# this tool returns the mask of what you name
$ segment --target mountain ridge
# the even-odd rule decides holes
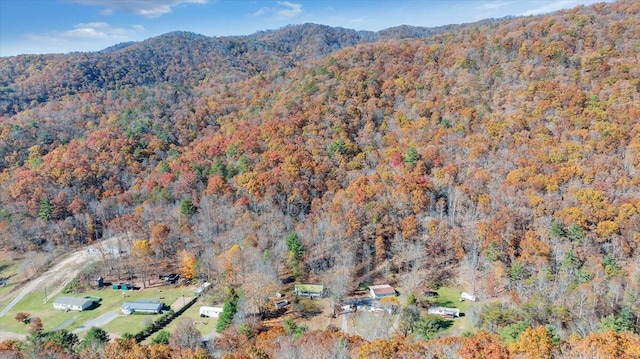
[[[0,87],[12,90],[0,96],[0,114],[13,112],[12,107],[24,108],[25,104],[32,101],[42,102],[62,96],[104,87],[108,89],[126,85],[147,85],[166,81],[178,84],[193,86],[206,78],[213,78],[227,82],[243,79],[274,67],[280,69],[291,68],[296,63],[323,56],[340,49],[360,43],[377,41],[379,37],[372,32],[362,32],[313,24],[306,24],[287,27],[272,31],[245,36],[211,37],[186,31],[176,31],[150,38],[140,42],[120,44],[98,52],[44,55],[22,55],[15,57],[0,58]],[[395,34],[392,29],[383,33],[385,38],[410,38],[440,30],[415,30],[420,28],[410,27],[413,31],[404,30],[403,34]],[[20,64],[23,60],[36,63],[36,71],[29,72],[27,80],[17,83],[13,80],[25,77],[25,69]],[[215,64],[215,68],[205,69],[200,65],[204,62]],[[186,68],[192,69],[189,78],[184,77]],[[17,97],[19,92],[24,99]],[[44,77],[52,79],[45,82]],[[131,76],[132,69],[135,75]]]
[[[31,56],[0,76],[25,86],[2,90],[3,99],[18,99],[0,117],[0,242],[5,249],[21,253],[76,247],[121,233],[129,233],[127,247],[145,240],[153,254],[144,260],[133,259],[137,276],[149,275],[149,263],[167,273],[178,270],[178,256],[196,259],[199,274],[245,291],[247,303],[262,301],[252,284],[287,287],[292,283],[324,283],[336,293],[336,300],[368,283],[389,283],[420,296],[422,288],[448,285],[482,298],[468,316],[475,330],[504,334],[516,328],[539,328],[559,342],[550,351],[572,357],[575,336],[613,329],[637,337],[640,284],[640,77],[640,2],[618,1],[539,16],[494,21],[425,36],[364,42],[372,35],[311,25],[258,34],[259,40],[230,38],[212,40],[185,32],[125,47],[99,61],[87,54],[56,58],[58,67]],[[517,356],[525,350],[504,341],[504,349]],[[415,29],[398,27],[394,36],[413,36]],[[112,263],[102,269],[109,275],[124,269]]]

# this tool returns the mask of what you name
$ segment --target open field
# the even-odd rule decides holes
[[[135,315],[120,316],[109,323],[103,326],[102,329],[114,336],[120,337],[125,333],[134,334],[140,331],[147,325],[156,320],[161,315],[149,315],[141,314],[137,315],[133,314]]]
[[[16,314],[20,312],[27,312],[33,317],[41,317],[45,330],[51,330],[62,327],[70,331],[79,327],[85,322],[110,311],[120,314],[120,307],[124,301],[130,301],[140,299],[158,299],[157,289],[129,291],[117,291],[110,288],[86,291],[80,294],[67,294],[67,296],[74,296],[81,297],[90,295],[103,298],[100,305],[92,309],[81,312],[57,310],[53,308],[53,299],[44,304],[44,291],[36,292],[27,295],[2,317],[0,317],[0,327],[5,331],[22,334],[26,333],[28,326],[18,322],[14,319]],[[135,332],[137,330],[128,328],[122,329],[118,324],[120,316],[106,326],[105,330],[113,323],[113,328],[118,330],[113,333]],[[143,321],[144,316],[135,315],[131,321]],[[124,292],[127,297],[122,297]]]

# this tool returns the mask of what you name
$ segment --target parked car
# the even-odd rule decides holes
[[[162,275],[161,274],[160,279],[170,283],[173,284],[177,283],[180,277],[179,274],[172,273],[167,275]]]
[[[288,300],[279,300],[274,303],[275,307],[275,309],[280,309],[285,307],[289,304]]]

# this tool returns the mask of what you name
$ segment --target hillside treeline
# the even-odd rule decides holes
[[[5,248],[22,252],[73,248],[126,232],[125,248],[149,241],[147,268],[170,267],[177,257],[196,259],[194,273],[243,289],[249,298],[246,311],[261,305],[260,293],[293,280],[324,282],[340,297],[364,282],[389,281],[410,291],[421,286],[456,282],[489,303],[471,318],[477,328],[493,332],[521,323],[550,327],[562,340],[608,329],[639,333],[640,321],[640,4],[632,0],[582,7],[545,16],[483,22],[430,33],[415,30],[409,38],[384,37],[311,25],[287,28],[248,38],[215,40],[225,48],[206,45],[212,41],[195,34],[174,33],[105,53],[3,58],[0,62],[2,116],[0,120],[0,237]],[[210,54],[193,62],[203,47]]]

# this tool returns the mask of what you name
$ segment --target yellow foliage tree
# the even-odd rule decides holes
[[[396,353],[398,349],[398,342],[391,340],[377,339],[370,342],[368,342],[360,346],[358,350],[358,358],[364,359],[375,358],[377,359],[394,358]]]
[[[484,332],[479,332],[470,338],[466,338],[463,342],[462,347],[458,352],[462,358],[487,359],[489,358],[494,359],[507,359],[511,357],[508,348],[501,343],[501,337],[496,334]]]
[[[188,252],[183,250],[180,255],[181,260],[180,271],[182,277],[189,280],[195,278],[197,273],[196,268],[197,261],[196,257],[192,254]]]
[[[521,256],[522,260],[532,263],[546,263],[550,256],[551,250],[548,244],[539,239],[536,231],[527,231],[525,234],[525,238],[521,241],[520,245],[521,249]]]
[[[619,228],[618,222],[607,220],[598,223],[596,230],[598,237],[600,242],[605,241],[614,233],[618,232]]]
[[[608,358],[625,359],[640,358],[640,335],[629,332],[623,332],[607,331],[603,333],[593,333],[581,340],[577,339],[571,341],[571,350],[567,353],[571,357],[595,357]]]
[[[401,221],[402,234],[405,239],[414,239],[417,234],[418,226],[418,222],[415,216],[411,215]]]
[[[549,359],[553,357],[554,346],[551,335],[544,326],[540,326],[534,329],[532,328],[527,328],[521,336],[520,340],[511,344],[510,349],[513,354],[524,354],[524,356],[528,358]]]
[[[236,277],[238,270],[238,265],[241,259],[241,254],[242,248],[237,244],[235,244],[225,253],[220,254],[218,257],[218,261],[220,265],[224,270],[226,274],[226,278],[231,281],[235,282]]]
[[[131,251],[132,256],[139,258],[144,258],[148,256],[152,253],[150,243],[148,240],[136,240],[133,245]]]

